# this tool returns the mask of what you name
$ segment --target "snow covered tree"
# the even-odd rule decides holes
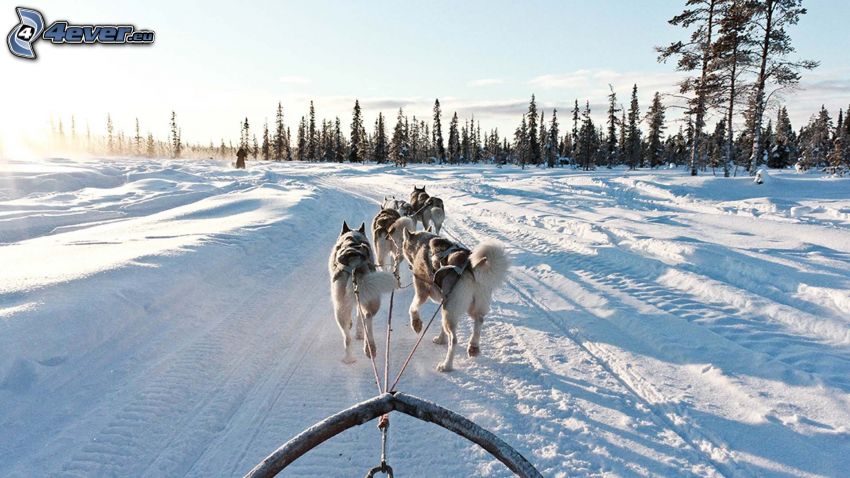
[[[799,138],[801,153],[801,162],[804,169],[808,169],[814,167],[823,167],[826,163],[827,154],[835,147],[831,139],[832,127],[832,121],[828,112],[823,105],[819,112],[812,117],[808,125],[802,129]]]
[[[569,155],[574,157],[578,143],[579,129],[579,117],[580,113],[579,104],[576,98],[574,101],[574,108],[572,112],[573,123],[572,134],[572,147]]]
[[[297,132],[297,144],[296,159],[299,161],[304,161],[308,159],[307,153],[308,143],[306,136],[307,132],[307,126],[306,119],[302,115]]]
[[[319,158],[319,144],[318,146],[319,139],[317,134],[315,112],[313,102],[311,99],[309,109],[309,124],[307,132],[307,146],[306,159],[309,161],[317,161]]]
[[[253,134],[253,138],[251,152],[252,158],[256,161],[258,157],[259,153],[259,147],[257,138],[256,134]]]
[[[795,51],[786,28],[799,23],[799,18],[807,12],[802,6],[802,0],[758,0],[753,3],[755,9],[754,18],[759,30],[762,34],[757,54],[759,63],[750,107],[752,116],[752,145],[749,168],[750,174],[755,174],[762,161],[763,154],[762,129],[763,116],[768,102],[767,87],[772,84],[781,89],[796,85],[801,77],[801,70],[814,69],[820,63],[809,60],[791,60],[787,57]]]
[[[768,167],[773,168],[784,168],[790,166],[796,161],[797,151],[796,145],[797,141],[796,134],[791,124],[787,111],[785,107],[778,108],[777,117],[776,130],[774,144],[769,156],[768,163]]]
[[[107,114],[107,151],[109,154],[113,154],[115,149],[114,144],[114,140],[113,136],[114,132],[114,129],[110,114]],[[172,113],[172,123],[174,120],[174,113]]]
[[[686,0],[687,8],[680,14],[672,18],[668,23],[688,29],[694,27],[687,42],[677,41],[665,47],[657,47],[660,62],[665,62],[672,57],[678,57],[677,67],[678,71],[698,72],[698,76],[690,76],[679,83],[681,93],[693,95],[688,99],[690,113],[695,116],[694,131],[690,157],[690,172],[693,177],[697,175],[699,147],[698,143],[702,133],[710,88],[708,80],[712,55],[712,44],[716,21],[717,8],[720,0]]]
[[[134,155],[138,156],[142,156],[142,144],[143,140],[140,133],[139,121],[138,118],[135,118],[135,125],[134,148]],[[72,118],[72,126],[73,124],[73,116]]]

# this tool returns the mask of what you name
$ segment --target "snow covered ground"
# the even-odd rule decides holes
[[[680,171],[648,172],[496,169],[491,167],[393,167],[254,163],[244,172],[213,161],[85,160],[0,161],[0,476],[240,476],[276,447],[317,420],[376,394],[369,363],[362,355],[354,365],[341,364],[342,348],[328,299],[326,257],[343,221],[369,223],[383,194],[406,196],[415,184],[444,199],[447,210],[446,234],[471,246],[488,237],[505,242],[515,264],[485,324],[480,358],[457,357],[455,373],[441,374],[433,369],[445,349],[425,341],[399,388],[461,412],[514,445],[546,476],[846,476],[850,455],[850,180],[774,172],[761,187],[744,178],[687,177]],[[398,476],[510,476],[508,471],[483,451],[442,429],[394,414],[388,457]],[[359,476],[378,462],[379,433],[371,423],[340,435],[293,464],[285,476]],[[396,297],[393,364],[399,364],[416,339],[405,318],[412,291],[405,288]],[[375,335],[382,350],[386,301]],[[462,341],[471,327],[463,320]]]

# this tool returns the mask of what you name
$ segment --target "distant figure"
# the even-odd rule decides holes
[[[760,185],[764,183],[764,176],[766,176],[766,174],[764,170],[763,169],[759,169],[756,174],[753,182]]]
[[[240,147],[237,152],[237,156],[236,167],[238,169],[245,169],[246,165],[245,161],[248,155],[247,151],[244,147]]]

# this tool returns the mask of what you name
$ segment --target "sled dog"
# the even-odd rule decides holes
[[[469,357],[476,356],[480,353],[480,336],[484,318],[488,312],[493,291],[504,282],[510,262],[503,248],[499,243],[487,241],[481,243],[472,250],[429,232],[414,232],[403,230],[403,255],[413,268],[414,299],[409,309],[411,326],[418,334],[422,327],[419,309],[428,298],[439,303],[445,298],[441,309],[442,317],[442,330],[432,341],[438,344],[448,343],[448,349],[444,360],[437,365],[437,370],[444,372],[452,370],[455,345],[457,341],[457,325],[459,317],[466,311],[473,321],[473,330],[467,349]]]
[[[380,308],[382,294],[389,293],[394,289],[396,282],[392,274],[376,270],[372,249],[365,234],[365,224],[361,224],[359,229],[351,230],[345,221],[339,236],[330,254],[329,261],[330,288],[335,318],[342,334],[345,351],[343,362],[350,363],[355,360],[351,351],[352,308],[356,308],[355,284],[359,297],[360,309],[355,312],[362,315],[365,326],[364,350],[367,356],[374,356],[376,350],[372,327],[372,319]],[[364,334],[363,326],[359,318],[355,317],[357,339],[362,339]]]
[[[397,199],[393,196],[385,196],[382,205],[382,209],[393,209],[397,211],[401,216],[411,216],[414,211],[413,210],[411,204],[406,201]]]
[[[385,199],[384,205],[372,221],[372,231],[377,259],[377,265],[385,270],[392,270],[397,279],[398,267],[402,259],[401,248],[395,245],[402,243],[402,229],[415,230],[415,224],[411,218],[401,215],[397,210],[387,207],[388,203]]]
[[[425,191],[425,187],[418,188],[415,185],[410,197],[410,203],[414,213],[414,220],[422,223],[425,230],[432,226],[436,234],[439,234],[445,218],[445,210],[443,202],[440,198],[429,196]]]

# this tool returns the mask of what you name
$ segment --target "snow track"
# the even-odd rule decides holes
[[[0,476],[241,476],[274,448],[318,420],[375,394],[369,363],[358,349],[358,363],[342,365],[342,348],[327,296],[326,257],[343,221],[369,224],[383,195],[406,197],[416,183],[446,201],[446,234],[471,246],[488,237],[506,243],[514,264],[505,287],[497,292],[482,335],[482,355],[472,360],[459,353],[456,372],[442,375],[433,369],[445,350],[425,340],[402,380],[401,389],[459,411],[514,445],[547,476],[837,476],[850,467],[850,322],[847,318],[850,260],[847,181],[779,174],[759,190],[746,181],[682,177],[677,171],[647,174],[468,168],[263,164],[241,172],[210,162],[120,160],[98,161],[53,160],[12,164],[0,183],[0,261],[9,265],[0,271],[0,472]],[[505,468],[481,450],[440,428],[395,415],[390,433],[390,461],[399,476],[511,476]],[[377,464],[379,436],[372,424],[342,433],[293,464],[286,476],[353,476]],[[392,361],[397,368],[416,339],[405,317],[412,290],[396,293]],[[377,343],[383,347],[385,305],[375,322]],[[470,323],[462,319],[461,341],[469,335]]]

